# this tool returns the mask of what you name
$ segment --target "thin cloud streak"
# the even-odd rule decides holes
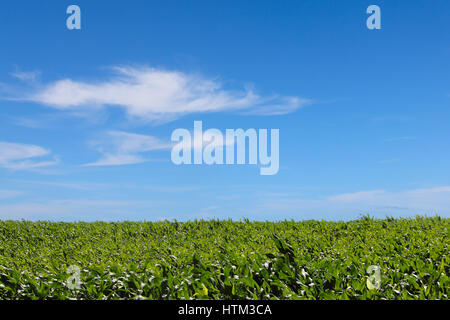
[[[24,193],[22,191],[12,190],[0,190],[0,199],[7,199],[16,197]]]
[[[364,214],[373,215],[377,217],[382,218],[388,215],[397,216],[403,216],[406,214],[410,216],[418,215],[433,215],[438,214],[444,217],[450,217],[450,186],[439,186],[441,187],[415,189],[400,191],[376,190],[361,191],[350,193],[346,193],[314,198],[308,197],[270,197],[266,196],[262,197],[255,203],[251,199],[247,199],[248,207],[241,207],[247,215],[251,215],[255,218],[267,216],[271,216],[275,212],[279,213],[280,219],[290,218],[295,219],[341,219],[345,217],[352,219]]]
[[[54,166],[60,162],[56,159],[52,160],[40,161],[31,160],[31,159],[38,158],[50,155],[51,152],[39,146],[15,143],[5,142],[0,142],[0,167],[13,170],[31,170],[45,167]]]
[[[41,73],[40,71],[36,71],[26,72],[17,70],[17,71],[10,73],[11,76],[20,80],[24,82],[34,83],[35,82],[38,80]]]
[[[115,166],[135,164],[150,161],[141,155],[141,153],[157,150],[169,149],[172,145],[170,143],[166,143],[152,136],[130,133],[119,131],[108,131],[106,136],[99,140],[91,142],[91,145],[95,147],[102,155],[100,159],[92,163],[85,164],[84,166]]]

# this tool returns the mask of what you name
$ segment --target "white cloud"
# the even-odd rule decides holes
[[[12,118],[12,123],[19,126],[35,129],[40,129],[45,128],[45,123],[44,125],[43,121],[31,118],[27,118],[23,117],[24,118]]]
[[[130,133],[119,131],[108,131],[106,136],[99,140],[90,143],[103,155],[98,161],[84,165],[87,166],[112,166],[134,164],[141,163],[149,160],[139,154],[150,151],[167,149],[171,147],[170,143],[165,143],[157,138],[156,137]]]
[[[23,193],[22,191],[12,190],[0,190],[0,199],[6,199],[15,197],[22,194]]]
[[[123,108],[129,116],[136,117],[147,120],[170,120],[189,113],[236,111],[252,114],[272,115],[290,113],[312,101],[296,97],[291,97],[275,95],[268,97],[263,97],[250,90],[228,90],[218,81],[180,72],[162,70],[150,68],[115,67],[116,76],[102,82],[87,82],[65,79],[50,83],[24,100],[29,100],[63,110],[69,110],[87,108],[100,108],[106,106],[115,106]]]
[[[14,143],[4,142],[0,142],[0,167],[15,170],[29,170],[56,165],[58,162],[57,160],[37,161],[32,159],[41,157],[49,155],[50,151],[43,148],[35,145],[31,145]]]
[[[35,82],[39,77],[41,73],[40,71],[34,71],[26,72],[17,70],[17,71],[10,73],[10,75],[22,81],[27,82]]]
[[[443,208],[446,212],[450,206],[450,186],[442,186],[440,187],[416,189],[395,192],[391,192],[384,190],[365,191],[345,194],[329,197],[328,200],[335,203],[339,202],[343,203],[383,208],[408,208],[412,210],[436,212]]]
[[[175,144],[169,142],[165,142],[153,136],[150,136],[119,131],[109,131],[100,139],[91,142],[91,145],[99,151],[103,155],[100,159],[92,163],[85,164],[84,166],[109,166],[128,165],[142,163],[150,160],[141,155],[143,153],[158,150],[163,150],[172,148]],[[203,134],[203,138],[195,136],[191,133],[192,140],[191,143],[192,148],[204,147],[211,144],[217,147],[222,147],[228,144],[234,144],[234,141],[228,142],[213,141],[212,135],[207,130]]]
[[[380,195],[384,194],[386,192],[383,190],[373,190],[371,191],[362,191],[353,193],[349,193],[332,196],[328,198],[329,200],[338,202],[349,203],[359,201],[366,201],[371,200],[375,198]]]
[[[0,219],[11,219],[15,220],[19,219],[40,220],[67,221],[74,221],[81,220],[85,221],[108,220],[124,220],[129,216],[138,211],[145,212],[165,204],[164,202],[158,201],[130,201],[103,199],[105,200],[89,199],[64,199],[60,200],[53,200],[31,201],[8,204],[0,204]]]
[[[279,212],[279,219],[332,219],[336,220],[345,219],[354,219],[364,214],[368,214],[380,218],[388,216],[398,217],[402,216],[427,215],[431,216],[437,214],[444,217],[450,217],[450,186],[442,186],[438,187],[414,189],[400,191],[378,190],[360,191],[352,193],[345,193],[318,197],[298,196],[276,196],[265,193],[241,201],[246,205],[241,207],[247,214],[257,218],[273,217],[273,212]]]

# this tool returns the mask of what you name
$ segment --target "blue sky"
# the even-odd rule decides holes
[[[180,1],[7,1],[0,4],[0,215],[0,219],[61,220],[183,220],[221,218],[265,220],[302,219],[348,220],[367,214],[378,217],[424,214],[450,216],[450,111],[450,28],[448,22],[450,3],[446,1]],[[262,176],[255,165],[173,165],[168,147],[172,131],[178,128],[192,129],[194,120],[201,120],[205,128],[280,129],[280,170],[275,176]],[[68,30],[66,8],[75,3],[81,8],[82,30]],[[371,3],[381,7],[381,30],[368,30],[366,9]]]

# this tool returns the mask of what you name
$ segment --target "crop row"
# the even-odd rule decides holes
[[[388,219],[380,220],[364,217],[357,220],[346,222],[306,221],[256,222],[244,221],[238,222],[217,220],[184,222],[123,222],[67,223],[12,221],[0,221],[0,299],[448,299],[449,283],[449,233],[450,219],[435,217],[417,217],[413,219]],[[370,265],[380,269],[379,287],[369,289],[367,281],[373,276],[366,271]]]

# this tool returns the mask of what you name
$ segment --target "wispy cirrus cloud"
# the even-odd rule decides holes
[[[363,214],[367,214],[380,218],[388,216],[396,216],[433,215],[438,214],[444,217],[450,217],[450,186],[437,186],[439,187],[421,188],[396,191],[382,189],[361,191],[312,197],[304,195],[278,196],[265,193],[258,196],[256,201],[251,198],[244,198],[241,209],[245,211],[246,215],[258,218],[269,216],[274,212],[279,212],[281,219],[331,219],[336,220],[357,218]]]
[[[13,170],[31,170],[39,168],[53,166],[60,162],[56,159],[39,161],[35,159],[50,155],[51,153],[50,151],[39,146],[33,145],[15,143],[5,142],[0,142],[0,167],[1,167]]]
[[[437,213],[444,214],[448,214],[450,205],[450,186],[439,186],[439,187],[415,189],[394,192],[385,190],[380,190],[364,191],[333,196],[328,198],[327,201],[335,205],[344,204],[361,208],[370,208],[367,212],[374,211],[383,211],[408,210],[413,214],[419,213],[422,214],[433,214]]]
[[[45,128],[45,123],[44,125],[42,121],[36,119],[23,117],[20,118],[18,117],[12,119],[12,124],[28,128],[35,129],[40,129]]]
[[[103,155],[100,159],[92,163],[85,164],[84,166],[113,166],[135,164],[150,161],[141,154],[149,151],[169,149],[172,145],[170,143],[166,143],[156,137],[119,131],[110,131],[100,138],[89,143]]]
[[[111,199],[61,199],[59,200],[39,200],[21,201],[18,203],[4,204],[0,204],[0,219],[14,219],[41,220],[64,221],[76,221],[81,219],[84,221],[91,221],[102,220],[111,221],[124,220],[138,211],[145,212],[149,212],[149,209],[154,209],[167,203],[160,201],[134,201]]]
[[[24,192],[21,191],[15,190],[0,190],[0,199],[6,199],[15,197],[20,195]]]
[[[347,203],[354,203],[377,204],[385,206],[397,206],[426,207],[426,204],[431,206],[443,203],[450,205],[450,186],[439,186],[439,187],[415,189],[395,192],[391,192],[384,190],[379,190],[363,191],[332,196],[328,198],[329,201]]]
[[[159,150],[167,150],[175,146],[181,146],[182,142],[175,143],[173,142],[166,142],[153,136],[131,133],[120,131],[108,131],[101,138],[91,141],[90,145],[103,155],[101,158],[94,162],[83,165],[86,166],[113,166],[137,164],[149,161],[151,160],[143,156],[143,153]],[[205,131],[202,137],[196,136],[191,132],[189,132],[191,136],[191,149],[202,149],[206,146],[222,147],[229,145],[234,144],[234,141],[220,141],[214,140],[210,132]]]
[[[353,193],[348,193],[331,196],[327,200],[334,201],[344,203],[350,203],[358,201],[368,201],[385,194],[385,190],[373,190],[369,191],[361,191]]]
[[[224,85],[215,79],[210,79],[196,75],[175,71],[169,71],[145,67],[114,67],[115,74],[110,78],[100,82],[93,82],[79,81],[68,78],[49,83],[32,93],[16,100],[26,100],[49,106],[60,110],[93,109],[109,106],[121,107],[129,116],[147,120],[173,120],[185,114],[211,112],[238,111],[250,114],[271,115],[285,114],[290,113],[312,102],[312,100],[291,96],[272,95],[265,97],[260,95],[249,89],[232,90],[224,88]]]
[[[26,72],[24,71],[16,70],[15,72],[11,72],[10,74],[11,76],[20,80],[24,82],[33,83],[37,81],[38,80],[41,73],[41,72],[37,70],[33,71]]]

